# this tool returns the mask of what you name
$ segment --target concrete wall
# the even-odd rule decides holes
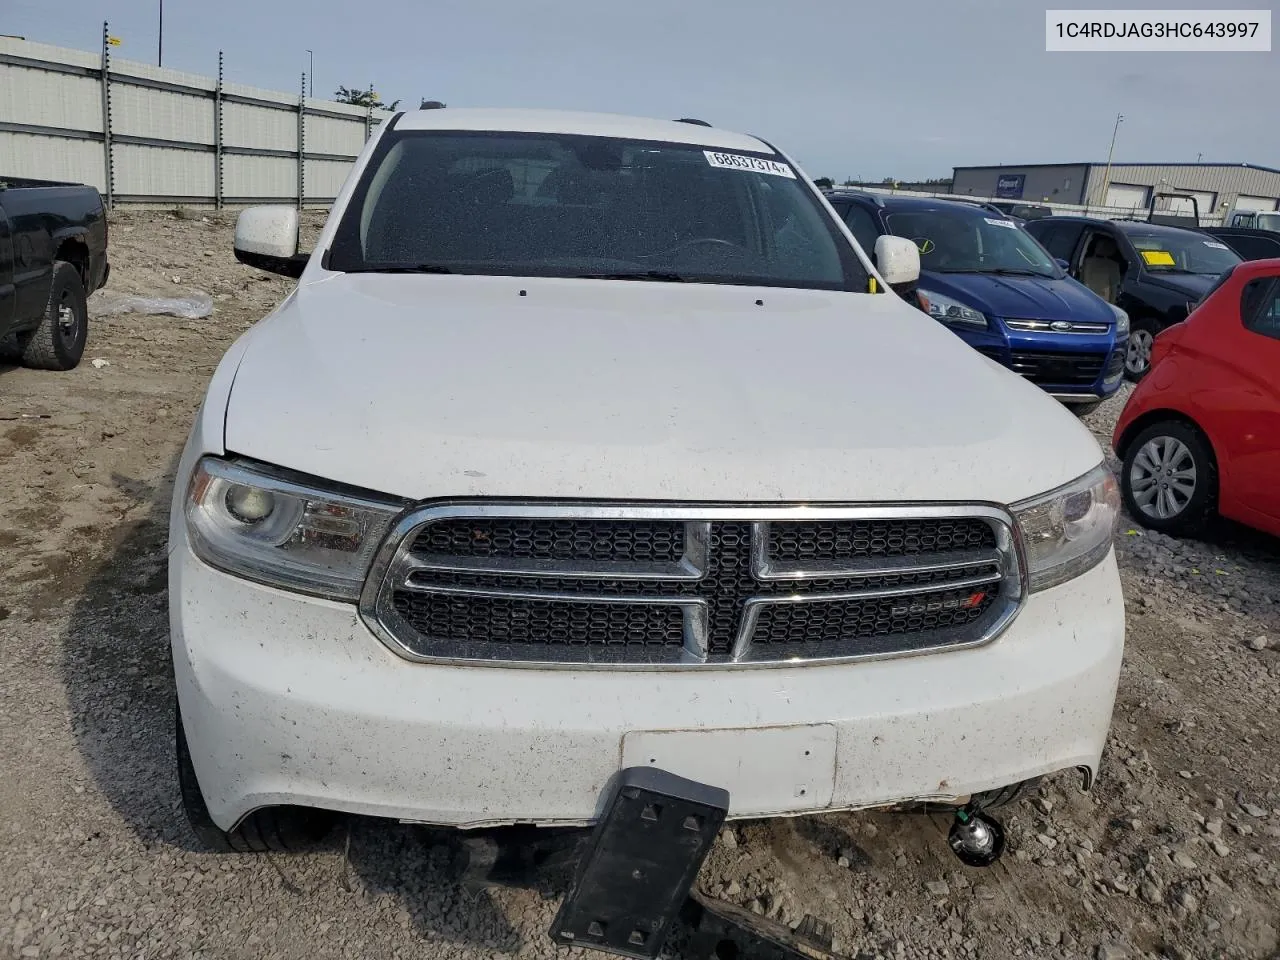
[[[223,77],[192,74],[93,53],[0,37],[0,176],[75,181],[95,186],[112,203],[237,203],[265,201],[325,205],[336,196],[372,128],[391,113],[232,83]]]

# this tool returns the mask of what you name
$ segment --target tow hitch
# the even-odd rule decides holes
[[[484,834],[460,837],[461,879],[466,887],[553,885],[563,888],[566,875],[573,874],[549,935],[557,944],[577,946],[640,960],[655,960],[674,933],[684,955],[701,960],[847,960],[835,951],[831,925],[807,915],[795,929],[693,890],[695,879],[727,816],[729,793],[649,766],[621,770],[600,820],[591,830],[515,828],[499,839]],[[1002,855],[1006,841],[1000,824],[972,804],[957,811],[948,838],[950,848],[966,866],[988,866]]]

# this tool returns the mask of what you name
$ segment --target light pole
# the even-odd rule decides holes
[[[306,49],[309,57],[308,86],[309,84],[308,96],[314,98],[314,55],[312,50]]]
[[[1119,125],[1124,119],[1123,115],[1118,113],[1116,119],[1111,140],[1103,181],[1102,188],[1101,205],[1105,207],[1106,205],[1110,174],[1115,143]]]
[[[162,67],[163,39],[163,14],[164,0],[159,0],[158,42],[158,50],[157,65]]]

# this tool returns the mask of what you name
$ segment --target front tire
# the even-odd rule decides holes
[[[75,265],[62,261],[54,261],[50,293],[43,318],[36,329],[21,336],[22,363],[31,368],[60,371],[69,371],[79,364],[87,342],[88,322],[85,288]]]
[[[1199,530],[1214,512],[1217,496],[1217,470],[1211,446],[1200,429],[1183,421],[1170,420],[1149,425],[1128,444],[1120,479],[1122,494],[1126,508],[1132,517],[1143,525],[1164,533],[1185,533]]]
[[[1069,408],[1077,417],[1082,418],[1094,412],[1102,406],[1103,401],[1098,400],[1085,403],[1072,404],[1068,404]]]
[[[1150,369],[1151,356],[1155,337],[1160,331],[1157,323],[1149,317],[1137,317],[1132,319],[1132,326],[1127,343],[1124,370],[1124,377],[1133,382],[1141,380]]]
[[[192,830],[201,844],[211,852],[228,853],[301,852],[313,847],[330,832],[335,818],[330,811],[297,807],[271,807],[257,810],[243,819],[230,831],[224,831],[213,822],[202,793],[190,755],[180,710],[175,708],[175,744],[179,785],[184,811]]]

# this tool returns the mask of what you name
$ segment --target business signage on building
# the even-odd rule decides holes
[[[1007,174],[998,176],[996,188],[996,197],[1008,199],[1022,199],[1025,182],[1025,174]]]

